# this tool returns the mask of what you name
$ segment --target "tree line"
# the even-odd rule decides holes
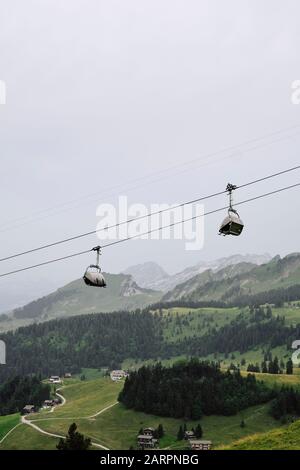
[[[39,378],[35,376],[24,376],[26,377],[15,376],[15,377],[3,383],[0,388],[0,415],[5,415],[20,412],[24,407],[27,404],[33,405],[37,407],[40,407],[43,401],[50,398],[50,386],[47,384],[43,384]]]
[[[232,415],[241,410],[257,404],[269,402],[275,396],[275,392],[260,382],[256,380],[255,376],[250,374],[246,377],[241,376],[240,371],[222,373],[217,363],[192,359],[187,362],[183,361],[170,367],[163,367],[160,363],[153,366],[145,366],[130,374],[126,379],[123,390],[119,393],[119,400],[128,408],[147,413],[163,416],[196,420],[205,415]]]

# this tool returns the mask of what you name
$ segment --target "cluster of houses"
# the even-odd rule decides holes
[[[51,408],[60,404],[61,402],[62,401],[58,398],[53,399],[45,400],[42,405],[42,408],[47,409]],[[22,409],[22,413],[23,415],[28,414],[34,413],[40,410],[34,405],[27,405]]]
[[[153,449],[158,447],[159,441],[154,436],[155,429],[150,427],[143,429],[143,433],[138,435],[137,440],[138,448],[143,449]],[[185,431],[184,438],[188,443],[191,450],[195,451],[206,450],[210,450],[212,446],[212,442],[208,440],[203,440],[197,439],[193,431]]]
[[[59,398],[55,398],[53,399],[45,400],[42,405],[42,408],[44,408],[48,409],[58,405],[62,402]],[[23,415],[28,414],[30,414],[38,411],[37,407],[34,405],[28,404],[22,409],[22,413]],[[62,384],[62,380],[59,376],[53,375],[48,378],[49,383],[56,384]],[[71,378],[73,374],[69,373],[65,373],[63,378]]]
[[[158,443],[158,439],[154,438],[154,428],[149,427],[143,429],[143,433],[138,435],[137,438],[138,447],[141,449],[145,449],[154,448],[158,447],[159,441]]]
[[[184,439],[189,442],[189,448],[192,450],[210,450],[212,445],[212,442],[208,440],[203,440],[197,439],[193,431],[185,431],[184,435]]]
[[[126,371],[122,370],[112,370],[110,374],[111,380],[116,382],[117,381],[122,380],[120,379],[125,379],[128,375],[128,373]]]
[[[53,375],[49,377],[49,382],[55,384],[61,384],[62,382],[62,380],[60,376]],[[65,379],[71,378],[72,376],[72,374],[70,373],[65,373],[64,376]]]
[[[45,400],[43,404],[43,408],[51,408],[51,407],[59,405],[61,402],[59,398],[57,398],[53,399]]]

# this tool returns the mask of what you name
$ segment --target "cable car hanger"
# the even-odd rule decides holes
[[[219,232],[219,234],[224,236],[229,235],[238,236],[242,233],[244,226],[243,222],[240,218],[238,213],[233,207],[233,198],[232,194],[235,189],[237,189],[237,186],[230,183],[227,183],[226,191],[229,195],[229,203],[228,214],[222,223]]]
[[[7,256],[0,258],[0,262],[8,260],[31,253],[59,245],[63,243],[69,242],[100,232],[109,228],[114,228],[124,224],[143,219],[158,214],[171,210],[170,208],[161,210],[137,217],[112,225],[108,227],[94,230],[63,239],[50,243],[39,246],[35,248],[20,252]],[[265,176],[258,179],[247,182],[236,187],[236,189],[244,188],[249,186],[287,173],[295,170],[300,169],[300,165],[294,167],[286,169],[282,171]],[[172,206],[172,210],[178,207],[181,207],[211,198],[218,196],[227,192],[225,191],[227,190],[219,192],[205,196],[200,197],[192,200],[183,202],[173,207]],[[285,189],[289,189],[295,185],[290,186]],[[84,253],[91,251],[89,250]]]
[[[91,264],[86,270],[84,274],[83,279],[86,285],[90,286],[99,287],[106,287],[106,284],[105,279],[101,271],[101,269],[99,265],[99,261],[101,252],[101,248],[100,246],[96,246],[90,251],[96,251],[96,264]]]
[[[140,234],[129,236],[129,237],[113,241],[102,246],[102,248],[106,248],[135,239],[139,238],[143,235],[147,235],[168,228],[173,227],[186,222],[223,211],[227,207],[222,207],[188,218],[177,221],[170,224],[149,230]],[[89,253],[95,249],[91,249],[73,253],[68,255],[57,258],[52,259],[32,265],[27,266],[22,268],[11,271],[5,272],[0,274],[0,278],[9,276],[18,273],[23,272],[40,267],[55,263],[60,261],[64,261],[85,254]],[[288,190],[293,189],[300,186],[300,182],[262,194],[258,195],[251,198],[240,201],[236,205],[248,204],[249,202],[256,201],[269,196],[281,193]],[[236,189],[243,187],[244,186],[240,186]],[[220,233],[221,235],[221,228]]]

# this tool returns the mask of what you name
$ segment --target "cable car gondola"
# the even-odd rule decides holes
[[[101,271],[101,269],[99,265],[99,259],[101,247],[97,246],[92,249],[92,250],[97,252],[96,264],[94,266],[93,264],[89,266],[86,270],[84,274],[83,279],[86,285],[90,286],[99,287],[106,287],[106,284],[105,279]]]
[[[224,236],[229,235],[238,236],[242,233],[244,226],[243,222],[240,218],[238,213],[232,206],[232,193],[237,187],[231,184],[228,184],[226,190],[229,194],[229,206],[228,213],[227,217],[223,221],[219,230],[219,234]]]

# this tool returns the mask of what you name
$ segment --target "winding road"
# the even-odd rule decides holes
[[[28,425],[37,431],[44,435],[56,438],[60,438],[64,439],[67,437],[57,434],[48,432],[42,429],[34,423],[45,419],[41,418],[34,420],[27,420],[25,414],[21,418],[21,422],[15,426],[4,436],[0,442],[0,445],[4,441],[9,434],[16,428],[22,424]],[[68,419],[74,420],[77,419],[91,419],[96,417],[103,413],[117,404],[119,402],[116,402],[104,408],[92,415],[83,417],[78,417],[56,418],[46,418],[49,419],[61,419],[59,420]],[[56,391],[56,395],[63,401],[59,406],[63,406],[66,404],[66,400],[64,396],[58,393],[61,388]],[[109,448],[97,443],[92,441],[91,445],[99,448],[103,450],[109,450]],[[49,412],[53,412],[58,407],[53,407]]]

